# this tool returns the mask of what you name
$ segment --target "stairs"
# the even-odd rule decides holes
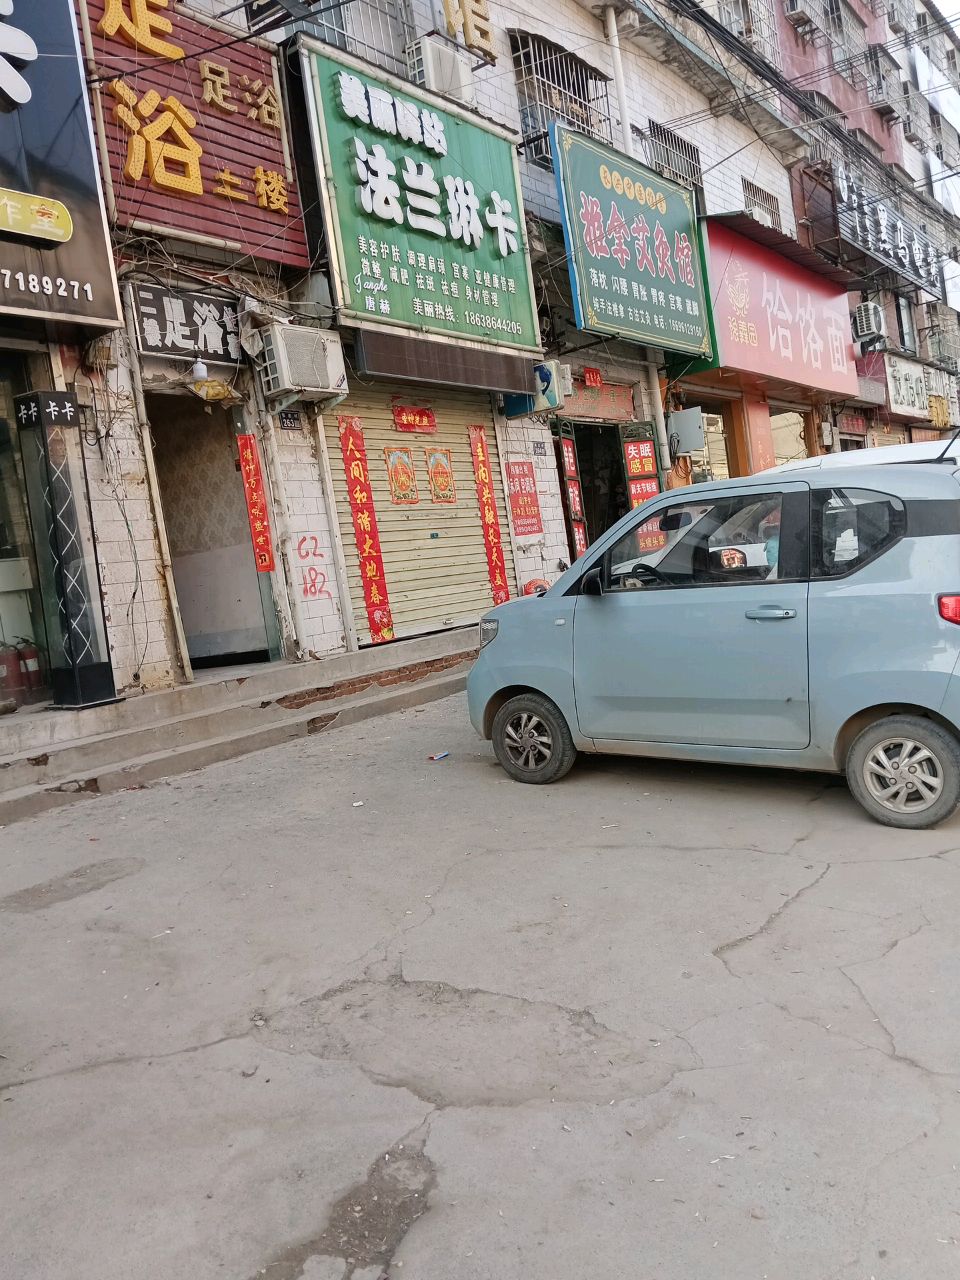
[[[309,735],[448,696],[463,689],[477,646],[476,628],[467,628],[318,661],[248,668],[242,673],[220,673],[174,689],[136,696],[114,704],[77,711],[57,710],[22,712],[0,722],[0,826],[86,798],[132,788]]]

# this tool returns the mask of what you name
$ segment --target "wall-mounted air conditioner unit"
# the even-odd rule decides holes
[[[809,28],[816,25],[813,15],[812,6],[809,0],[785,0],[784,10],[787,20],[795,27],[799,29]]]
[[[759,206],[749,206],[746,211],[749,216],[762,225],[769,227],[773,227],[773,219],[770,211]]]
[[[412,44],[406,50],[409,75],[414,83],[426,89],[456,100],[471,107],[476,103],[476,82],[471,66],[455,45],[435,36],[427,35]]]
[[[305,326],[279,323],[261,329],[263,349],[257,361],[264,395],[267,400],[294,399],[335,403],[345,398],[348,388],[341,341],[337,333]]]
[[[884,313],[882,307],[877,302],[864,302],[857,305],[853,318],[853,335],[856,341],[865,342],[871,342],[883,337],[885,333]]]

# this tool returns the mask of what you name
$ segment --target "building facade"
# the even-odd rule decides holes
[[[474,622],[491,604],[549,582],[625,511],[667,485],[752,472],[808,453],[938,437],[959,424],[960,40],[933,4],[900,0],[878,9],[854,0],[638,0],[600,8],[573,0],[517,8],[491,0],[355,0],[348,6],[291,6],[279,1],[63,0],[63,31],[34,31],[20,0],[13,14],[40,55],[44,40],[65,40],[89,105],[76,120],[29,56],[3,64],[5,185],[0,202],[0,317],[5,405],[0,620],[18,702],[53,695],[62,705],[190,680],[198,668],[323,655]],[[39,102],[85,140],[88,175],[18,161],[40,151],[30,116]],[[71,483],[73,539],[50,561],[43,514],[52,469]],[[16,396],[52,391],[80,425],[32,437]],[[84,651],[93,672],[85,685],[72,658]]]

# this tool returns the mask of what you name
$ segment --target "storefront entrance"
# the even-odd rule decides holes
[[[20,705],[50,698],[48,648],[39,580],[27,500],[26,476],[15,419],[13,397],[29,389],[23,358],[8,352],[0,352],[0,701],[13,700]]]
[[[236,432],[229,413],[220,406],[209,406],[192,397],[169,394],[147,394],[146,399],[164,515],[170,546],[175,584],[192,666],[198,668],[267,661],[279,654],[278,626],[270,590],[270,575],[257,573],[242,479],[239,469]]]

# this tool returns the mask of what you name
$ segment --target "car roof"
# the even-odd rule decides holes
[[[929,464],[946,452],[946,459],[960,463],[960,441],[953,443],[949,437],[939,440],[899,445],[892,445],[829,453],[815,457],[793,460],[768,470],[774,472],[788,472],[830,469],[837,467],[860,467],[870,465],[889,465],[903,463],[914,463]]]

